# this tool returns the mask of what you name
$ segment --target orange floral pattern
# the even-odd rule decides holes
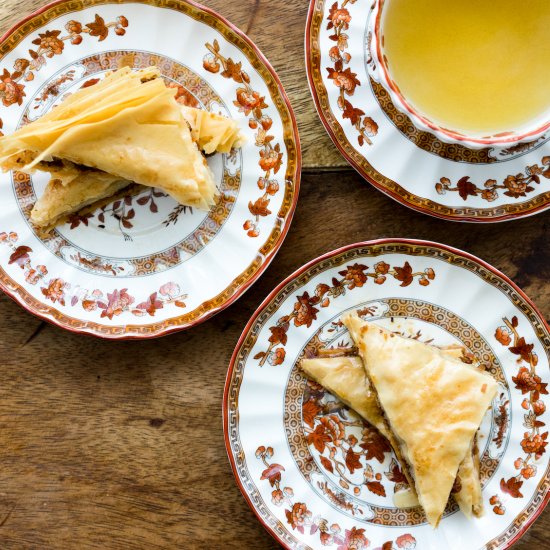
[[[329,11],[327,30],[335,29],[328,38],[336,43],[329,51],[329,55],[334,64],[332,67],[327,67],[328,77],[339,90],[339,95],[337,103],[344,119],[349,119],[358,134],[358,142],[360,146],[367,144],[372,145],[371,138],[378,134],[378,124],[370,117],[365,116],[365,111],[353,106],[348,98],[354,95],[356,88],[362,85],[356,75],[350,68],[345,66],[351,61],[351,56],[347,50],[349,37],[347,31],[352,18],[346,6],[350,4],[354,4],[356,0],[344,0],[341,4],[335,1]]]
[[[278,507],[284,506],[286,520],[291,529],[303,534],[307,531],[311,535],[318,534],[321,546],[334,546],[338,550],[367,550],[372,542],[366,537],[364,528],[353,527],[342,532],[342,528],[336,523],[330,524],[328,520],[319,515],[314,515],[305,502],[295,502],[293,488],[282,485],[282,473],[286,470],[282,465],[270,462],[275,450],[271,447],[259,446],[256,451],[255,455],[257,459],[262,461],[265,467],[260,478],[268,481],[273,489],[271,496],[272,503]],[[416,539],[410,534],[406,533],[398,537],[393,541],[388,541],[374,550],[391,550],[400,549],[411,550],[416,547]]]
[[[504,190],[503,194],[509,197],[516,199],[522,198],[535,191],[533,184],[541,184],[541,178],[550,179],[550,156],[544,156],[541,161],[541,167],[537,164],[526,167],[524,173],[519,173],[515,175],[508,175],[500,184],[494,179],[488,179],[481,187],[470,181],[469,176],[465,176],[459,179],[454,187],[449,178],[443,177],[435,184],[435,188],[438,194],[443,195],[449,192],[458,192],[459,196],[466,202],[470,196],[479,197],[488,202],[493,202],[499,198],[499,190]]]
[[[46,282],[48,271],[44,265],[33,266],[31,258],[33,250],[27,245],[18,245],[18,234],[14,232],[0,232],[0,244],[10,247],[12,251],[8,263],[17,265],[23,270],[26,282],[34,286],[43,281],[43,286],[39,287],[43,296],[47,299],[62,306],[71,307],[81,306],[83,310],[90,312],[95,311],[100,312],[100,318],[106,318],[110,320],[124,313],[128,313],[139,317],[148,315],[153,317],[157,310],[170,306],[185,308],[187,304],[183,301],[187,296],[181,292],[179,285],[174,282],[167,282],[141,302],[136,303],[135,297],[129,294],[127,289],[115,289],[110,292],[105,292],[99,289],[88,290],[78,286],[73,286],[59,277],[53,277]]]
[[[220,52],[219,42],[215,39],[212,44],[207,43],[206,47],[210,53],[203,58],[203,68],[212,73],[220,73],[222,77],[232,80],[240,85],[236,91],[236,98],[233,102],[240,112],[247,116],[249,127],[254,130],[255,144],[260,150],[258,163],[263,173],[257,180],[257,186],[263,193],[257,200],[249,202],[248,209],[254,218],[244,221],[243,228],[249,237],[256,237],[260,235],[259,222],[261,217],[266,217],[272,214],[269,208],[271,198],[279,192],[280,184],[273,176],[278,173],[282,165],[283,152],[279,143],[273,144],[275,136],[269,133],[273,120],[263,112],[268,107],[265,98],[252,88],[249,75],[242,68],[242,63],[223,56]]]
[[[386,439],[377,431],[361,420],[353,421],[347,415],[343,406],[338,402],[331,402],[329,407],[325,400],[327,393],[323,387],[308,379],[302,402],[302,415],[307,444],[317,451],[322,468],[338,478],[339,485],[346,490],[352,489],[355,495],[359,495],[363,486],[370,492],[380,496],[386,496],[386,490],[382,482],[382,474],[374,474],[373,468],[368,462],[373,459],[383,464],[386,455],[391,449]],[[326,486],[324,491],[338,507],[343,507],[355,515],[358,510],[341,495],[332,495]],[[361,441],[346,429],[353,426],[361,428]],[[355,471],[362,471],[362,479],[351,479]]]
[[[97,37],[100,42],[107,37],[112,27],[115,33],[120,36],[124,35],[128,26],[128,19],[123,16],[118,16],[115,21],[106,23],[102,17],[96,14],[94,21],[84,24],[74,20],[67,22],[65,26],[66,34],[63,34],[61,30],[47,30],[39,35],[31,43],[38,47],[29,50],[30,59],[22,58],[16,59],[11,71],[4,68],[0,78],[0,96],[3,106],[8,107],[15,104],[20,105],[26,95],[24,82],[28,82],[34,80],[36,72],[44,66],[49,58],[62,54],[67,41],[74,45],[80,44],[83,39],[83,35],[87,34],[92,37]]]
[[[511,378],[516,389],[526,396],[522,403],[522,407],[525,411],[523,426],[527,429],[520,444],[525,455],[516,459],[513,466],[519,471],[517,475],[506,480],[502,478],[500,482],[500,488],[503,493],[513,498],[523,498],[521,491],[524,481],[534,477],[537,472],[537,467],[534,462],[542,457],[546,450],[548,442],[548,431],[543,431],[545,424],[539,417],[546,411],[546,406],[540,396],[548,394],[547,383],[543,383],[536,371],[538,358],[534,350],[534,345],[526,342],[525,338],[519,335],[518,328],[519,322],[515,315],[511,320],[504,318],[504,325],[497,328],[495,334],[497,341],[508,348],[511,353],[517,356],[518,368],[517,374]],[[506,509],[498,495],[494,495],[490,500],[494,514],[503,515]]]
[[[368,271],[368,266],[357,263],[347,266],[339,272],[340,278],[333,277],[330,285],[322,283],[318,284],[312,297],[306,290],[302,295],[297,296],[291,313],[280,318],[275,325],[269,328],[271,334],[268,339],[269,345],[266,351],[261,351],[254,356],[262,367],[267,361],[270,365],[278,365],[284,363],[284,347],[287,341],[287,333],[291,326],[298,327],[303,326],[310,327],[313,321],[317,319],[318,307],[329,307],[331,299],[335,299],[356,288],[363,287],[370,278],[374,283],[379,285],[384,284],[389,277],[401,282],[400,287],[409,286],[416,278],[421,286],[428,286],[435,277],[435,271],[431,268],[427,268],[423,271],[414,272],[408,261],[401,267],[395,265],[392,269],[389,264],[381,261],[375,264],[372,271]]]

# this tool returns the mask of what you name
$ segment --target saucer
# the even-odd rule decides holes
[[[377,67],[370,50],[372,37],[368,27],[373,8],[370,2],[341,0],[326,2],[322,0],[311,0],[306,28],[305,47],[309,85],[321,120],[335,144],[350,164],[368,181],[381,191],[410,208],[443,219],[474,222],[494,222],[514,219],[546,210],[550,205],[550,136],[504,148],[467,149],[464,145],[444,143],[432,134],[418,130],[408,116],[395,107],[386,91],[377,79]]]

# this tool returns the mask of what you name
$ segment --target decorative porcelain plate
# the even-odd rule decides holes
[[[262,523],[283,546],[294,549],[330,547],[336,550],[393,550],[402,549],[441,550],[509,549],[542,511],[550,498],[550,461],[547,453],[550,399],[548,395],[550,332],[536,306],[507,277],[479,259],[458,250],[430,242],[388,239],[351,245],[322,256],[300,268],[269,295],[246,326],[233,355],[225,387],[224,404],[224,426],[227,450],[239,488]],[[403,487],[404,477],[387,443],[352,411],[302,373],[298,366],[301,357],[316,357],[323,348],[351,346],[351,340],[339,318],[349,310],[410,337],[440,345],[461,344],[481,362],[500,384],[498,393],[480,429],[481,474],[485,511],[483,518],[469,520],[450,503],[437,531],[427,524],[421,508],[397,509],[392,494]]]
[[[306,62],[310,87],[320,117],[333,141],[351,165],[366,179],[381,191],[407,206],[433,216],[458,221],[485,222],[504,221],[539,212],[550,207],[550,134],[533,142],[519,144],[508,148],[471,150],[461,145],[444,143],[428,132],[419,131],[407,116],[395,107],[379,80],[376,65],[370,52],[371,35],[369,25],[372,7],[372,0],[311,0],[305,38]]]
[[[197,324],[233,302],[259,277],[279,248],[289,228],[298,195],[301,158],[295,118],[278,77],[254,44],[241,32],[212,11],[183,0],[143,0],[139,2],[99,0],[64,0],[50,4],[13,27],[1,40],[0,79],[0,126],[6,134],[48,111],[67,94],[121,66],[144,67],[157,64],[170,85],[177,89],[177,101],[233,117],[247,136],[246,146],[227,155],[214,155],[207,160],[215,175],[222,200],[206,214],[180,205],[155,188],[114,202],[89,215],[75,216],[48,238],[40,238],[28,221],[32,206],[45,187],[47,175],[39,173],[31,177],[15,172],[0,175],[0,286],[27,310],[64,328],[110,338],[141,338],[157,336]]]

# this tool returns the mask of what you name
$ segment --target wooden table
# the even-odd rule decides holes
[[[242,327],[268,292],[288,274],[317,255],[355,241],[394,236],[437,240],[477,254],[515,280],[532,298],[547,318],[550,314],[550,250],[548,243],[550,212],[511,223],[479,226],[440,221],[412,212],[373,189],[346,165],[320,124],[307,86],[303,56],[303,36],[308,2],[277,0],[204,0],[243,30],[265,51],[283,81],[298,118],[304,156],[302,188],[294,221],[283,247],[265,274],[238,303],[195,329],[149,342],[109,342],[64,332],[31,316],[2,294],[0,298],[0,353],[3,363],[1,385],[0,549],[69,549],[278,548],[249,509],[236,486],[225,453],[221,417],[222,392],[229,359]],[[0,5],[0,32],[44,3],[43,0],[3,0]],[[550,508],[514,548],[518,550],[549,547]],[[330,201],[332,225],[327,226],[325,205]]]

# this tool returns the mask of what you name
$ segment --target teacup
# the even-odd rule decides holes
[[[459,143],[473,149],[498,146],[509,147],[517,143],[536,140],[550,130],[550,32],[550,1],[534,0],[519,5],[515,0],[501,0],[497,3],[490,0],[375,0],[370,23],[372,56],[377,66],[377,76],[398,109],[408,115],[418,129],[430,132],[444,142]]]

